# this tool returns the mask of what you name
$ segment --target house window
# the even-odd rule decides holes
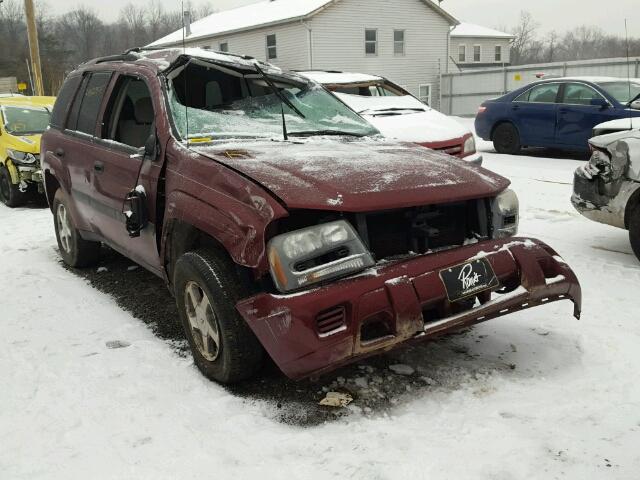
[[[377,29],[365,29],[365,53],[368,55],[377,55],[378,51]]]
[[[267,35],[266,39],[267,59],[269,60],[278,58],[277,57],[276,34],[270,34],[272,35]]]
[[[466,62],[466,45],[459,45],[458,50],[458,60],[461,64],[462,63]]]
[[[205,50],[209,50],[211,49],[210,45],[203,45],[201,48]]]
[[[405,30],[394,30],[394,55],[405,55]]]
[[[229,46],[227,42],[224,42],[219,44],[219,51],[222,52],[228,52],[229,50]]]
[[[473,53],[474,55],[474,59],[473,57],[474,62],[480,62],[481,60],[481,46],[479,45],[474,45],[474,49]]]
[[[431,105],[431,84],[421,84],[423,85],[419,85],[419,100],[428,105]]]
[[[502,46],[500,45],[496,45],[495,48],[495,61],[498,62],[502,62]]]

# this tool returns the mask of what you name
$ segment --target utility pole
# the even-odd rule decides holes
[[[34,82],[33,89],[36,95],[41,96],[44,94],[43,90],[43,86],[41,66],[37,28],[35,16],[35,10],[33,0],[25,0],[25,11],[29,45],[33,78]]]

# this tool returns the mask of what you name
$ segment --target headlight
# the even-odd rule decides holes
[[[23,165],[31,165],[35,164],[38,160],[36,156],[31,153],[29,153],[8,149],[7,150],[7,154],[15,163]]]
[[[463,147],[463,152],[465,155],[469,155],[475,153],[476,153],[476,146],[475,139],[473,135],[470,135],[465,141]]]
[[[341,220],[275,236],[268,244],[268,255],[272,276],[278,289],[283,292],[295,290],[309,285],[355,273],[363,270],[375,264],[373,258],[364,245],[353,228],[348,222]]]
[[[515,192],[508,188],[494,199],[492,205],[493,229],[493,238],[503,238],[516,235],[518,231],[519,217],[519,201]]]

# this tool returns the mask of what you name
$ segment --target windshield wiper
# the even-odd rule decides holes
[[[310,136],[349,136],[356,137],[360,138],[365,136],[364,134],[360,134],[352,132],[341,131],[335,130],[315,130],[313,131],[302,131],[294,132],[290,133],[290,136],[297,136],[301,137]]]
[[[394,107],[390,108],[370,109],[363,110],[357,113],[361,114],[369,112],[378,113],[390,112],[405,111],[423,112],[427,110],[422,108],[408,107]]]
[[[260,74],[276,96],[300,117],[306,119],[305,115],[287,98],[282,93],[276,86],[272,81],[264,72],[256,62],[254,65],[259,74]]]

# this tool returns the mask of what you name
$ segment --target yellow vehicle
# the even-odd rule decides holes
[[[43,194],[42,175],[40,168],[40,142],[42,134],[48,126],[55,97],[44,97],[9,96],[0,98],[0,201],[11,207],[16,207],[22,205],[30,198]]]

